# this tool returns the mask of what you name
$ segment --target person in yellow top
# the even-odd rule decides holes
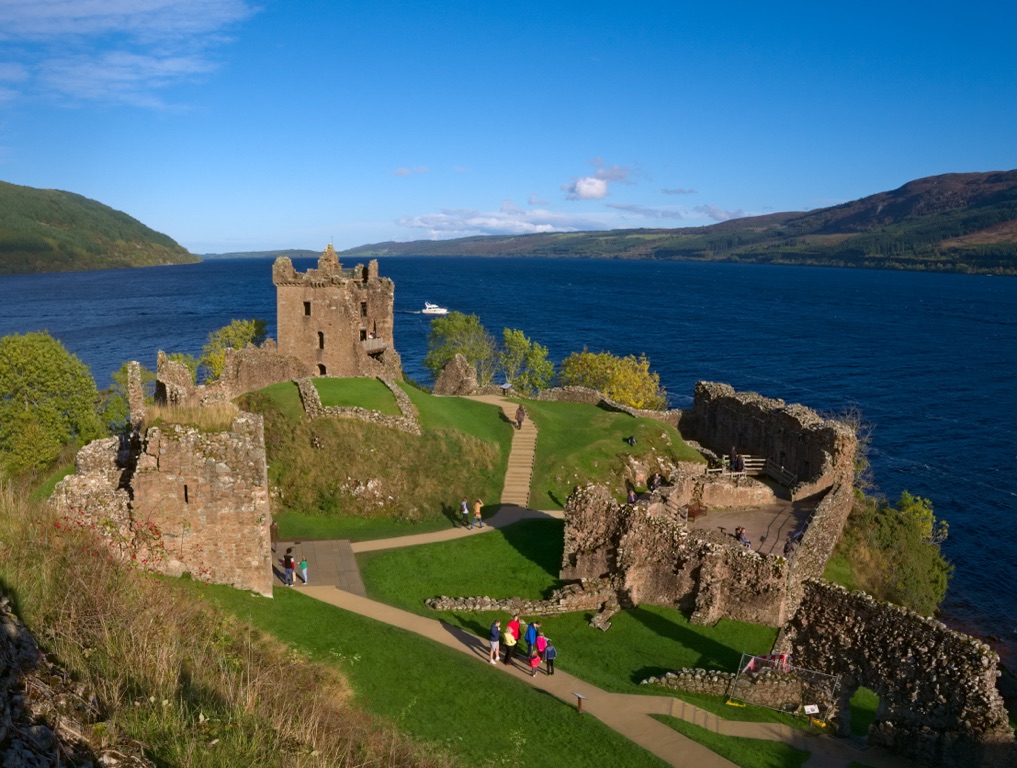
[[[479,528],[483,528],[482,509],[484,502],[478,498],[473,503],[473,521],[469,527],[472,529],[475,525]]]

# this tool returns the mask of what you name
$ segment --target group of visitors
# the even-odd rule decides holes
[[[283,571],[283,582],[284,586],[294,586],[295,571],[299,568],[302,580],[305,585],[308,583],[308,559],[303,555],[298,562],[293,552],[293,547],[288,547],[281,559],[281,563]]]
[[[533,621],[525,625],[525,631],[518,614],[515,614],[502,631],[500,619],[491,623],[489,639],[490,644],[489,663],[497,664],[501,647],[504,644],[503,664],[511,665],[521,638],[526,644],[526,656],[531,675],[535,677],[542,662],[546,665],[545,674],[554,675],[554,661],[557,656],[556,648],[544,634],[539,621]]]
[[[460,504],[460,511],[462,522],[462,527],[467,528],[472,530],[474,526],[479,528],[483,528],[482,509],[484,505],[483,500],[479,498],[475,499],[472,505],[472,519],[470,505],[467,497],[463,497]]]

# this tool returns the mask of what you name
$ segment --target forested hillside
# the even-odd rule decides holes
[[[950,174],[911,181],[898,189],[829,208],[742,218],[704,227],[673,229],[642,229],[477,237],[441,241],[389,242],[363,246],[344,252],[350,256],[389,255],[444,255],[633,258],[717,261],[1017,274],[1017,170],[1003,172]]]
[[[90,199],[66,191],[37,189],[0,182],[0,274],[105,269],[195,262],[200,260],[166,235],[156,232],[128,215]]]

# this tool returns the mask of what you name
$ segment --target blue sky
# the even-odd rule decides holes
[[[320,247],[331,241],[340,249],[371,242],[587,229],[697,226],[745,215],[823,207],[896,187],[912,179],[941,173],[1017,169],[1017,8],[1010,3],[866,2],[851,3],[521,2],[336,2],[296,0],[0,0],[0,180],[76,192],[128,213],[196,253]]]

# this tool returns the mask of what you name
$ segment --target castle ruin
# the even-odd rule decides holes
[[[299,274],[288,257],[280,257],[273,263],[273,282],[277,289],[277,333],[279,354],[298,359],[305,368],[304,375],[344,377],[375,376],[390,379],[402,379],[401,362],[394,346],[394,284],[391,279],[379,277],[377,259],[350,269],[343,268],[331,243],[320,256],[317,268]]]

